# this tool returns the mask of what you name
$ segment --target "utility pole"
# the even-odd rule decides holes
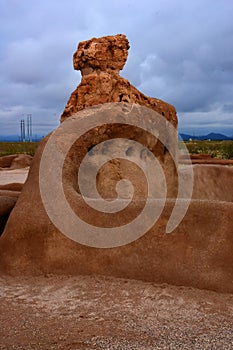
[[[23,142],[25,142],[25,120],[22,120],[22,121],[23,126],[22,124],[23,133],[22,134]]]
[[[32,114],[27,114],[27,137],[29,142],[32,142]]]
[[[20,123],[21,131],[21,142],[25,142],[25,121],[22,119]]]
[[[23,136],[22,123],[22,119],[20,122],[20,126],[21,134],[20,141],[23,142]]]
[[[32,143],[32,115],[30,115],[30,140]]]

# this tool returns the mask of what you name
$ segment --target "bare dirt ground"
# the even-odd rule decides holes
[[[30,168],[22,168],[24,169],[8,170],[1,170],[0,173],[0,185],[3,185],[13,183],[24,183],[26,180],[28,175],[29,169]]]
[[[53,349],[73,350],[78,349],[138,349],[142,350],[163,349],[212,350],[233,349],[233,295],[198,290],[191,288],[158,285],[138,281],[89,276],[69,277],[65,276],[29,277],[11,277],[1,276],[0,281],[0,350],[23,349],[23,350],[40,349],[46,350]]]

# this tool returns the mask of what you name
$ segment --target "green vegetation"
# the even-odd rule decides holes
[[[23,154],[34,155],[37,147],[38,146],[38,142],[0,142],[0,156],[8,155],[13,154]]]
[[[228,159],[233,158],[233,141],[187,141],[189,142],[185,142],[185,144],[191,154],[209,154],[214,158],[224,159]],[[180,143],[180,147],[182,150],[182,143]]]
[[[210,154],[212,157],[222,159],[228,159],[233,158],[233,141],[189,141],[184,143],[191,154]],[[39,142],[0,142],[0,156],[8,155],[13,154],[20,154],[24,153],[25,154],[34,155]],[[182,144],[180,141],[179,145],[182,150]]]

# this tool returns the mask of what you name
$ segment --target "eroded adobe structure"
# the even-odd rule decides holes
[[[143,105],[156,111],[161,114],[176,127],[178,122],[175,107],[156,98],[151,98],[146,96],[129,83],[130,82],[119,75],[120,70],[124,68],[128,55],[129,43],[125,35],[120,34],[113,36],[108,36],[101,38],[94,38],[90,40],[79,43],[78,48],[73,57],[74,70],[80,70],[82,75],[82,80],[76,90],[72,93],[65,109],[61,116],[61,121],[81,110],[90,106],[111,102],[124,102],[135,103]]]
[[[82,75],[82,79],[76,90],[72,93],[64,111],[61,116],[61,122],[78,112],[91,106],[114,102],[126,102],[131,104],[135,103],[149,108],[160,114],[177,129],[178,122],[175,108],[171,105],[163,101],[156,98],[147,97],[133,86],[130,82],[119,75],[120,71],[124,68],[128,55],[129,43],[125,35],[119,34],[119,35],[96,38],[79,43],[77,50],[73,56],[73,64],[75,70],[80,70]],[[106,125],[99,128],[98,131],[90,132],[89,137],[90,143],[83,138],[81,142],[82,146],[86,150],[107,139],[119,137],[133,139],[144,144],[159,160],[165,173],[168,193],[168,197],[175,197],[177,193],[177,181],[176,166],[169,153],[163,143],[138,129],[127,126]],[[130,173],[131,179],[135,172],[135,167],[128,163],[127,168],[127,175],[122,161],[116,160],[111,162],[100,172],[97,180],[100,192],[105,196],[111,197],[113,193],[112,188],[117,181],[124,178]],[[137,188],[141,187],[141,196],[146,191],[142,182],[138,177]],[[176,147],[177,138],[174,134],[174,150]]]
[[[14,274],[44,274],[51,273],[74,274],[100,274],[118,277],[140,279],[150,281],[210,289],[227,292],[233,292],[233,224],[232,220],[233,208],[232,198],[218,200],[216,192],[210,192],[210,198],[193,199],[183,220],[171,234],[165,234],[166,226],[176,201],[177,181],[175,166],[163,144],[156,139],[152,138],[136,128],[125,127],[114,125],[103,125],[82,136],[72,147],[66,158],[63,171],[63,187],[69,205],[77,215],[91,219],[94,225],[101,226],[105,218],[99,216],[84,203],[77,184],[77,168],[83,156],[97,144],[112,137],[124,137],[138,140],[157,156],[164,170],[168,184],[168,198],[161,216],[154,226],[138,240],[126,245],[109,249],[100,249],[82,245],[66,237],[53,223],[48,216],[42,201],[39,184],[40,168],[43,151],[48,143],[49,136],[41,142],[33,161],[27,181],[11,214],[0,240],[0,272]],[[111,112],[111,102],[133,103],[147,107],[163,116],[165,120],[177,128],[177,119],[174,107],[158,99],[146,97],[126,80],[119,75],[119,71],[123,68],[127,58],[129,44],[125,35],[116,35],[90,40],[80,43],[74,57],[74,68],[82,71],[82,82],[72,94],[61,117],[61,122],[88,117],[88,107],[102,104],[103,113]],[[118,181],[126,175],[134,175],[134,169],[126,166],[127,172],[118,160],[113,162],[99,175],[100,193],[107,198],[111,195],[110,191]],[[143,192],[139,193],[140,200],[134,199],[123,217],[117,215],[106,223],[119,226],[130,221],[141,208]],[[61,149],[69,142],[70,134],[64,134],[57,142]],[[55,204],[60,202],[55,189],[51,188]],[[135,183],[140,185],[141,180],[136,177]],[[64,216],[63,220],[69,222],[69,218]],[[174,134],[174,145],[178,140]],[[194,192],[198,196],[198,187]],[[133,157],[129,151],[129,157]]]

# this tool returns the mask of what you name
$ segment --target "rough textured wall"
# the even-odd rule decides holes
[[[109,249],[101,249],[84,246],[69,239],[60,232],[50,221],[44,209],[41,199],[39,188],[39,171],[40,159],[46,139],[41,144],[35,157],[29,176],[22,193],[7,223],[6,229],[0,239],[0,271],[15,275],[22,274],[37,275],[50,273],[67,274],[99,274],[150,281],[203,288],[233,293],[233,239],[232,234],[233,230],[232,221],[233,203],[207,200],[193,200],[184,219],[174,232],[170,234],[165,234],[165,227],[176,199],[167,201],[164,212],[155,226],[141,238],[130,244],[121,247]],[[84,215],[89,215],[87,208],[83,205],[81,197],[75,192],[73,179],[66,176],[64,186],[70,188],[68,196],[73,197],[73,209]],[[134,201],[129,211],[127,219],[140,209],[141,202]],[[121,224],[120,218],[116,218],[114,224]],[[98,223],[98,216],[91,218]]]
[[[123,101],[131,103],[137,103],[152,109],[165,116],[167,120],[171,121],[174,126],[177,127],[177,118],[175,108],[169,104],[156,98],[151,98],[146,96],[134,87],[130,82],[119,75],[119,71],[123,69],[128,55],[129,43],[125,35],[120,34],[113,36],[108,36],[100,38],[95,38],[79,43],[78,48],[73,57],[74,70],[80,70],[82,75],[82,81],[71,95],[64,111],[61,116],[61,121],[81,110],[90,106],[111,102],[119,102]]]
[[[78,112],[88,107],[100,104],[115,102],[122,102],[135,103],[149,108],[159,113],[176,128],[178,123],[175,108],[169,104],[156,98],[151,98],[146,96],[134,87],[130,82],[119,75],[119,71],[123,69],[128,55],[129,43],[125,35],[120,34],[113,36],[107,36],[100,38],[95,38],[79,43],[78,48],[73,57],[74,69],[80,70],[82,74],[82,78],[81,82],[71,96],[61,117],[61,122]],[[141,136],[137,130],[128,127],[124,127],[124,133],[119,127],[113,126],[102,127],[93,133],[90,132],[89,137],[92,141],[92,146],[112,137],[121,137],[128,132],[128,137],[132,139],[136,136],[136,140],[144,141],[145,146],[158,158],[164,170],[167,182],[168,193],[168,197],[175,197],[177,193],[177,174],[176,167],[169,153],[160,141],[141,132]],[[119,181],[122,177],[122,161],[110,164],[109,173],[114,173],[114,178]],[[106,187],[103,192],[109,192]],[[134,174],[134,167],[130,173]],[[140,177],[137,181],[140,182]]]

